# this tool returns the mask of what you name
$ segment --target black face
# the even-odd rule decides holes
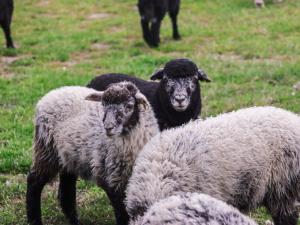
[[[171,104],[175,111],[181,112],[185,111],[188,107],[190,105],[192,94],[197,90],[198,80],[197,75],[193,76],[178,78],[168,78],[165,74],[163,78],[163,83],[165,90],[169,97]]]
[[[151,76],[151,80],[162,80],[162,84],[170,100],[170,102],[174,110],[181,112],[185,111],[189,107],[192,97],[195,92],[199,90],[198,86],[200,81],[210,82],[211,81],[203,70],[199,69],[195,63],[188,59],[183,58],[179,59],[172,60],[167,63],[164,68],[158,70]]]

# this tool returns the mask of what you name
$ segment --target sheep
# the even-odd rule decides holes
[[[7,48],[14,48],[13,40],[12,40],[10,27],[12,19],[13,9],[14,11],[14,5],[13,0],[0,0],[0,25],[2,28],[4,32],[6,40],[6,44]]]
[[[122,81],[129,81],[134,83],[141,91],[145,95],[152,106],[159,124],[160,130],[179,126],[191,120],[198,118],[201,112],[202,103],[201,100],[200,85],[198,81],[204,81],[208,82],[212,81],[208,77],[205,72],[198,68],[195,63],[188,59],[177,59],[167,62],[164,68],[157,71],[151,76],[151,80],[160,80],[160,82],[146,81],[138,78],[123,74],[107,74],[98,76],[91,80],[87,87],[102,91],[110,84]]]
[[[161,199],[184,192],[196,192],[206,194],[232,205],[245,213],[262,205],[268,209],[276,225],[297,225],[298,213],[294,204],[299,197],[300,183],[300,117],[293,113],[274,107],[251,107],[204,120],[195,121],[178,128],[165,131],[153,138],[143,149],[136,160],[126,193],[126,207],[130,217],[134,220],[138,216],[142,216],[152,204]]]
[[[180,8],[180,0],[138,0],[138,9],[140,14],[141,20],[141,24],[143,35],[145,42],[151,47],[158,47],[160,40],[160,29],[161,23],[167,11],[168,12],[172,22],[173,32],[173,40],[180,40],[180,35],[178,29],[177,20],[177,16],[179,12]]]
[[[110,85],[103,93],[84,87],[65,87],[52,91],[44,96],[37,104],[35,120],[34,157],[33,164],[27,179],[27,212],[28,222],[33,225],[42,224],[41,215],[41,193],[44,185],[60,174],[59,197],[62,209],[70,224],[79,224],[76,209],[76,181],[78,176],[93,181],[106,192],[114,209],[117,224],[128,224],[128,216],[123,202],[125,189],[136,157],[139,152],[152,136],[159,132],[159,128],[150,105],[147,100],[132,83],[126,82]]]
[[[254,5],[255,3],[256,7],[261,8],[265,6],[264,0],[254,0]],[[284,0],[273,0],[273,2],[278,3],[282,2]]]
[[[258,224],[248,217],[242,214],[236,209],[232,207],[221,201],[204,194],[192,193],[184,193],[180,195],[174,195],[167,198],[159,201],[153,204],[146,213],[143,217],[140,217],[136,220],[131,222],[130,225],[153,225],[170,224],[177,225],[181,224],[198,225],[256,225]]]

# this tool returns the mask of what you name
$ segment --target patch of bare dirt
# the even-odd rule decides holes
[[[1,56],[0,61],[1,62],[5,64],[10,64],[17,60],[21,58],[22,57],[16,56],[11,56],[9,57],[5,56]]]
[[[252,56],[245,56],[234,53],[228,52],[230,53],[214,54],[213,53],[212,57],[217,60],[226,61],[246,62],[263,63],[275,64],[288,61],[291,62],[295,61],[296,59],[290,56],[280,55],[275,55],[271,57],[267,58],[264,58]]]
[[[112,14],[106,13],[94,13],[92,14],[91,14],[86,18],[90,20],[103,19],[108,18],[112,16]]]
[[[38,2],[38,6],[40,6],[44,7],[49,5],[50,1],[48,0],[41,0]]]
[[[0,76],[6,78],[10,78],[14,76],[15,75],[14,73],[10,71],[9,66],[13,63],[19,60],[23,59],[30,56],[26,55],[23,55],[21,56],[0,56]]]
[[[38,16],[40,16],[48,18],[55,19],[59,18],[59,15],[51,13],[43,13]]]
[[[124,30],[124,27],[118,26],[113,26],[109,28],[108,31],[110,33],[116,33],[120,32]]]
[[[12,76],[16,75],[9,70],[9,65],[15,61],[21,58],[22,57],[13,56],[15,57],[0,56],[0,77],[9,78],[14,77]]]
[[[94,50],[108,50],[110,47],[110,45],[103,43],[95,43],[91,45],[91,49]]]

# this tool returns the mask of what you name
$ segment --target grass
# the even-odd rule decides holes
[[[31,149],[33,129],[32,122],[34,107],[39,98],[52,89],[64,85],[84,85],[97,74],[109,72],[119,72],[131,74],[147,79],[154,70],[161,67],[167,60],[178,57],[190,57],[205,70],[213,80],[213,84],[202,84],[203,104],[203,117],[213,115],[247,106],[260,105],[273,105],[300,113],[300,92],[293,89],[293,85],[300,80],[300,24],[300,2],[296,0],[287,0],[280,4],[267,4],[266,8],[261,10],[255,9],[251,0],[204,0],[200,1],[190,0],[183,0],[179,20],[182,41],[171,40],[170,18],[165,18],[162,27],[162,45],[156,49],[149,49],[142,40],[135,0],[88,0],[84,1],[70,0],[15,0],[15,11],[12,31],[18,50],[8,50],[4,48],[4,38],[0,37],[0,171],[0,225],[26,224],[24,201],[26,186],[25,176],[31,165]],[[78,196],[80,215],[84,224],[113,224],[112,211],[103,192],[93,185],[80,181],[78,187]],[[56,182],[43,193],[43,213],[46,224],[67,224],[56,201]],[[261,224],[268,218],[265,210],[261,209],[251,215]]]

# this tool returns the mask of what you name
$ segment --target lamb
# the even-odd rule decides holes
[[[139,152],[148,140],[160,131],[150,105],[145,96],[141,94],[133,84],[128,82],[121,82],[110,86],[102,93],[85,87],[64,87],[50,92],[39,101],[36,108],[35,125],[34,156],[33,164],[27,179],[27,214],[29,223],[33,225],[42,224],[41,215],[41,193],[44,186],[58,174],[60,175],[59,198],[62,209],[70,224],[79,224],[76,209],[76,181],[78,176],[94,181],[107,193],[115,212],[117,224],[128,224],[128,216],[123,202],[125,188],[132,170],[133,164]]]
[[[0,25],[2,28],[4,32],[6,39],[6,44],[7,48],[14,48],[13,39],[12,41],[10,26],[11,24],[14,7],[13,0],[0,0]]]
[[[155,137],[146,145],[137,158],[127,189],[126,205],[129,215],[132,220],[144,214],[150,206],[156,202],[169,196],[179,194],[183,192],[196,192],[206,194],[232,205],[242,211],[247,212],[261,205],[266,206],[274,221],[275,225],[297,225],[298,213],[294,204],[299,197],[300,183],[300,117],[293,113],[275,107],[253,107],[221,115],[214,118],[192,122],[179,128],[165,131]]]
[[[172,22],[173,32],[173,39],[178,40],[180,39],[180,35],[178,29],[177,20],[177,16],[179,12],[180,8],[180,0],[138,0],[138,7],[141,19],[141,25],[143,33],[143,37],[146,43],[151,47],[158,47],[160,40],[160,29],[161,23],[167,11],[168,12]]]
[[[209,82],[211,81],[206,74],[206,73],[199,69],[195,63],[188,59],[176,59],[168,62],[163,69],[159,70],[151,76],[151,80],[160,80],[159,83],[151,81],[145,81],[141,79],[122,74],[107,74],[95,77],[87,86],[87,87],[102,91],[110,84],[122,81],[129,81],[135,84],[146,97],[152,106],[159,124],[160,130],[179,126],[192,120],[198,118],[201,112],[202,103],[201,100],[200,85],[198,81],[204,81]]]
[[[204,194],[192,193],[184,193],[180,195],[174,195],[167,198],[159,201],[153,204],[146,213],[143,217],[139,217],[136,221],[132,221],[130,225],[149,225],[174,224],[205,225],[258,225],[253,220],[248,217],[243,215],[236,209],[232,207],[221,201]]]

